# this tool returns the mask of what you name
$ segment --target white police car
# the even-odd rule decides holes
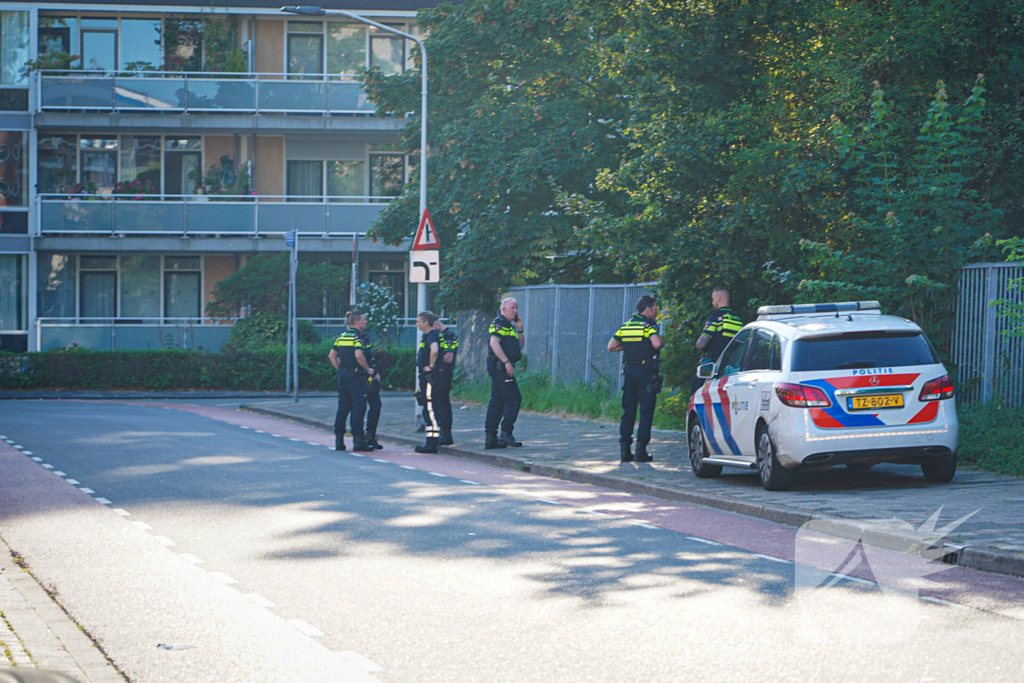
[[[905,319],[881,314],[878,301],[760,307],[757,320],[745,326],[731,341],[716,363],[699,366],[697,375],[708,380],[690,399],[687,422],[689,453],[695,475],[702,478],[718,476],[724,465],[758,469],[763,488],[781,491],[791,486],[795,472],[846,464],[852,469],[865,469],[882,462],[920,465],[928,482],[947,482],[955,475],[958,429],[952,380],[919,326]]]

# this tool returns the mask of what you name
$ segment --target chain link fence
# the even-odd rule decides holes
[[[652,295],[658,283],[643,283],[635,285],[547,285],[520,287],[508,291],[505,296],[515,298],[519,303],[519,313],[523,319],[529,370],[547,372],[555,383],[566,384],[580,383],[591,384],[604,383],[616,389],[620,388],[620,354],[607,352],[607,342],[621,325],[636,312],[636,302],[642,295]]]
[[[1024,291],[1011,289],[1012,280],[1024,277],[1024,266],[1011,263],[990,263],[965,266],[961,272],[956,318],[951,347],[952,362],[959,367],[960,399],[967,402],[1000,399],[1010,406],[1024,407],[1024,337],[1007,335],[1011,324],[989,302],[1002,299],[1024,303]]]

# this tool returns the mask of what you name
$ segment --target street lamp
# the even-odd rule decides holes
[[[399,36],[412,41],[419,47],[421,56],[421,134],[419,215],[421,221],[427,207],[427,53],[421,40],[412,35],[347,11],[336,9],[327,10],[314,6],[292,6],[281,8],[281,12],[305,16],[341,15],[356,21]],[[426,284],[420,282],[417,286],[417,312],[425,310],[427,301]],[[421,338],[422,333],[417,329],[417,349]],[[416,372],[416,386],[419,390],[419,372]],[[417,424],[422,420],[417,411]]]

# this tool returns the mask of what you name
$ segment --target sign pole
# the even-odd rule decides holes
[[[293,386],[294,392],[294,401],[297,403],[299,399],[299,346],[297,308],[297,276],[299,243],[297,231],[293,231],[293,248],[291,262],[291,295],[292,299],[291,303],[292,317],[291,321],[293,345],[293,360],[292,365],[294,376]]]

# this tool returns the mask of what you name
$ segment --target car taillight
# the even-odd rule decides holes
[[[776,393],[783,404],[794,407],[813,408],[826,408],[832,405],[830,400],[823,390],[810,386],[786,383],[778,383],[775,388]]]
[[[954,396],[955,390],[950,376],[947,374],[929,381],[924,384],[919,399],[921,402],[948,399]]]

